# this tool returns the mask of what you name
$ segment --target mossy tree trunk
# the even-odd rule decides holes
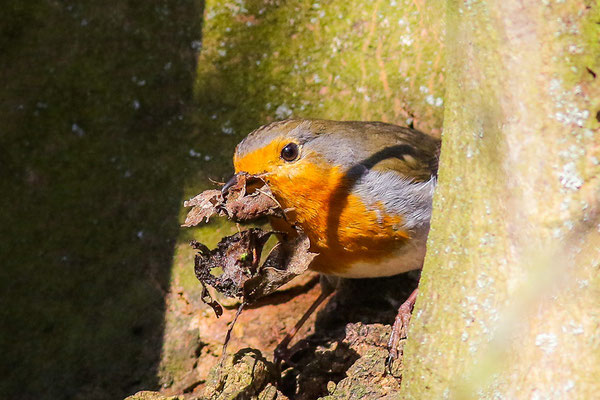
[[[199,52],[194,90],[198,104],[188,117],[193,131],[183,145],[188,146],[191,166],[187,172],[183,198],[189,198],[209,187],[214,188],[208,179],[227,180],[233,171],[232,158],[235,145],[251,131],[271,121],[288,118],[320,118],[338,120],[376,120],[405,125],[412,123],[416,128],[439,137],[442,124],[444,103],[443,48],[444,24],[441,0],[427,2],[408,0],[375,1],[359,3],[342,0],[241,0],[231,1],[205,0],[202,41],[192,43]],[[167,305],[164,342],[158,381],[171,393],[178,393],[193,382],[204,382],[209,368],[218,362],[227,325],[235,315],[235,304],[218,320],[201,300],[202,289],[192,271],[194,252],[188,243],[193,238],[213,248],[223,236],[237,232],[235,225],[213,218],[210,223],[191,229],[182,229],[176,246]],[[228,348],[232,354],[248,346],[259,350],[267,357],[271,357],[275,346],[306,309],[318,293],[316,289],[285,304],[246,309],[238,321]],[[306,337],[304,330],[296,338]],[[304,329],[312,329],[309,322]],[[195,390],[201,392],[201,383]]]
[[[600,162],[600,45],[600,15],[597,1],[543,1],[526,5],[514,0],[448,2],[446,27],[447,71],[443,144],[434,216],[421,285],[406,348],[402,398],[594,398],[600,390]]]

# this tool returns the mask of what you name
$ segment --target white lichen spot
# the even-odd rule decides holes
[[[443,105],[443,99],[441,97],[437,97],[439,98],[436,98],[435,102],[435,106],[440,107]]]
[[[467,332],[463,332],[461,336],[461,340],[464,342],[466,342],[468,340],[469,336]]]
[[[573,221],[569,220],[565,220],[563,224],[564,228],[568,231],[572,231],[574,227],[574,225]]]
[[[577,280],[579,288],[581,289],[585,288],[589,286],[589,281],[584,279],[584,280]],[[600,230],[600,224],[599,226],[599,232]]]
[[[574,44],[570,44],[568,48],[568,52],[572,54],[579,54],[583,53],[584,49]]]
[[[578,96],[581,92],[581,87],[577,86],[571,91],[564,90],[562,87],[562,82],[558,79],[551,79],[549,86],[549,91],[555,106],[555,113],[551,116],[565,126],[576,125],[582,128],[590,114],[588,110],[580,110],[577,105],[575,96]]]
[[[561,184],[565,189],[570,190],[576,190],[580,188],[583,184],[583,179],[579,175],[577,168],[574,162],[569,162],[563,166],[562,170],[559,174],[559,179]]]
[[[222,134],[223,133],[227,135],[230,135],[234,133],[234,130],[232,126],[230,121],[226,121],[221,127]]]
[[[552,232],[552,236],[557,239],[561,238],[562,236],[562,229],[559,227],[555,228],[554,228]]]
[[[85,135],[85,131],[80,126],[75,123],[73,123],[71,127],[71,131],[77,135],[79,137],[81,137]]]
[[[473,151],[470,145],[467,148],[466,153],[466,157],[468,158],[472,158],[473,156]]]
[[[191,48],[195,51],[200,51],[202,48],[202,41],[198,40],[195,40],[191,42]]]
[[[422,86],[422,84],[419,88],[420,92],[423,93],[428,93],[429,91],[429,90],[426,86]]]
[[[584,329],[582,325],[578,324],[574,321],[570,321],[569,323],[562,326],[562,331],[565,333],[571,334],[576,336],[584,333]]]
[[[413,44],[414,40],[412,36],[407,34],[408,35],[404,35],[400,36],[400,40],[399,41],[401,45],[406,46],[410,46]]]
[[[292,110],[287,104],[283,103],[284,104],[279,105],[275,111],[275,117],[278,119],[284,119],[289,118],[292,114]]]
[[[205,17],[206,20],[210,20],[214,18],[217,14],[217,11],[215,9],[211,9],[206,12]]]
[[[479,288],[483,289],[488,287],[493,283],[493,279],[488,276],[487,275],[482,273],[477,278],[476,283],[478,287]]]
[[[568,392],[572,390],[575,386],[575,382],[574,381],[569,379],[569,381],[568,379],[563,387],[564,392]]]
[[[430,94],[431,95],[426,96],[425,99],[425,100],[428,104],[433,105],[435,104],[435,100],[434,96]]]
[[[542,333],[537,335],[535,341],[535,345],[539,347],[545,354],[550,354],[554,352],[558,344],[558,340],[555,334],[551,333]]]
[[[341,39],[337,37],[334,37],[332,40],[331,48],[333,53],[337,53],[341,48],[343,43]]]
[[[479,348],[475,342],[474,341],[470,341],[470,344],[468,349],[471,354],[476,354],[478,352]]]
[[[141,106],[140,102],[136,99],[134,101],[133,99],[132,106],[135,110],[139,110]]]
[[[202,156],[202,154],[201,153],[194,150],[195,149],[190,149],[189,152],[189,156],[191,157],[198,158]]]
[[[480,239],[480,245],[483,246],[492,245],[494,241],[494,240],[493,236],[489,233],[486,232]]]

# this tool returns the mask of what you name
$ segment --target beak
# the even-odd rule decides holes
[[[227,196],[228,193],[230,188],[237,184],[238,180],[238,176],[239,175],[235,174],[226,182],[221,191],[223,197]]]

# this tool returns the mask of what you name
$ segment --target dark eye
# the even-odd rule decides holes
[[[293,161],[298,157],[299,153],[299,149],[297,144],[293,143],[289,143],[282,149],[281,154],[281,158],[285,160],[286,161]]]

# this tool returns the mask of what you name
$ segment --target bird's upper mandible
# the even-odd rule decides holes
[[[362,260],[376,261],[407,244],[420,230],[428,229],[439,147],[438,140],[416,130],[378,122],[311,120],[298,119],[275,122],[264,126],[250,133],[236,148],[234,162],[236,172],[247,172],[251,174],[263,174],[274,195],[285,209],[290,209],[287,221],[300,225],[310,238],[313,250],[321,253],[314,269],[337,268],[341,271],[350,264]],[[285,228],[283,221],[274,221],[278,228]],[[334,262],[337,266],[319,267]]]

